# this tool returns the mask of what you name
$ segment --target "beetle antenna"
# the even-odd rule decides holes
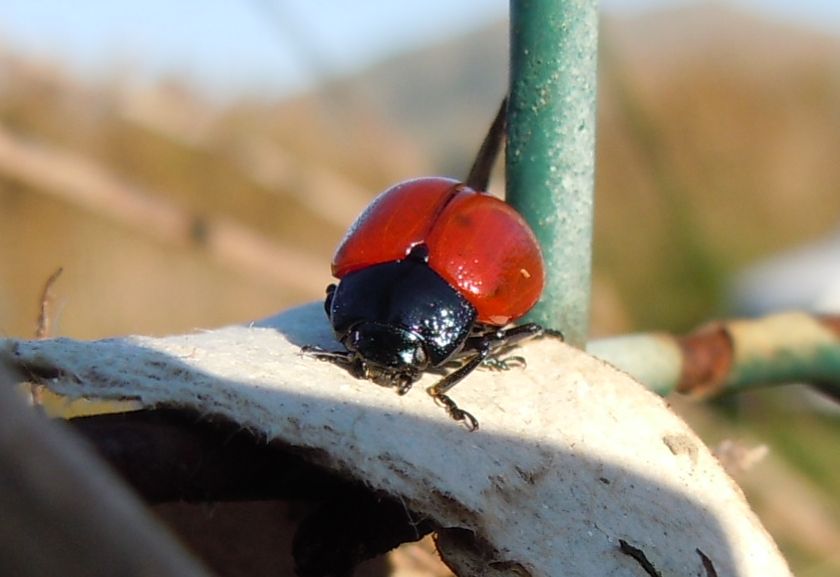
[[[505,97],[483,141],[468,175],[465,184],[474,190],[481,192],[486,191],[489,184],[490,176],[505,137],[506,129],[507,103],[507,97]]]

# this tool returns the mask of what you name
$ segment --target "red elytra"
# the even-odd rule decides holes
[[[539,299],[544,285],[544,265],[539,245],[531,229],[519,214],[505,202],[487,194],[478,192],[455,180],[437,177],[428,177],[403,182],[381,193],[351,227],[337,250],[332,263],[332,274],[339,279],[354,271],[374,265],[403,259],[416,244],[425,243],[429,250],[429,266],[454,287],[477,309],[479,323],[502,326],[527,313]]]

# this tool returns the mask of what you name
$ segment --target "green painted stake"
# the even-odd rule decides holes
[[[530,223],[542,245],[547,267],[547,284],[541,300],[529,315],[529,320],[563,331],[568,342],[582,348],[588,337],[591,272],[597,54],[597,0],[511,0],[511,66],[508,113],[507,198]]]

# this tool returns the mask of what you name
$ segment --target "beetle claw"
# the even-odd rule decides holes
[[[514,368],[525,368],[527,365],[526,359],[522,356],[518,355],[514,355],[503,358],[497,357],[488,357],[482,361],[482,366],[491,370],[498,371],[505,371]]]
[[[430,387],[428,391],[435,401],[445,408],[447,412],[452,419],[463,423],[471,433],[479,428],[479,424],[476,418],[470,413],[462,409],[446,394],[436,392],[434,387]]]

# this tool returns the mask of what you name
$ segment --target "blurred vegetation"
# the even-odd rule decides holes
[[[382,63],[359,76],[327,83],[319,92],[278,101],[248,97],[221,107],[171,78],[153,86],[83,83],[58,64],[33,63],[22,54],[0,53],[0,129],[16,143],[35,143],[102,169],[120,186],[189,215],[194,224],[177,244],[145,228],[125,224],[67,194],[43,189],[36,180],[0,169],[0,330],[4,336],[29,337],[33,335],[43,281],[60,265],[65,273],[55,286],[58,335],[94,338],[130,333],[163,334],[257,319],[322,296],[333,248],[356,215],[377,192],[397,180],[424,174],[463,175],[505,89],[506,27],[501,25]],[[840,49],[840,40],[766,21],[718,7],[681,9],[604,23],[600,88],[593,325],[596,335],[651,329],[684,331],[708,319],[729,314],[726,289],[734,274],[758,258],[823,235],[840,222]],[[770,445],[771,457],[737,478],[801,577],[835,576],[840,568],[840,472],[836,447],[840,438],[839,414],[806,407],[797,391],[750,393],[736,401],[735,415],[677,402],[677,407],[712,444],[729,437]],[[237,269],[205,237],[218,219],[231,221],[323,274],[282,262],[257,262]]]

